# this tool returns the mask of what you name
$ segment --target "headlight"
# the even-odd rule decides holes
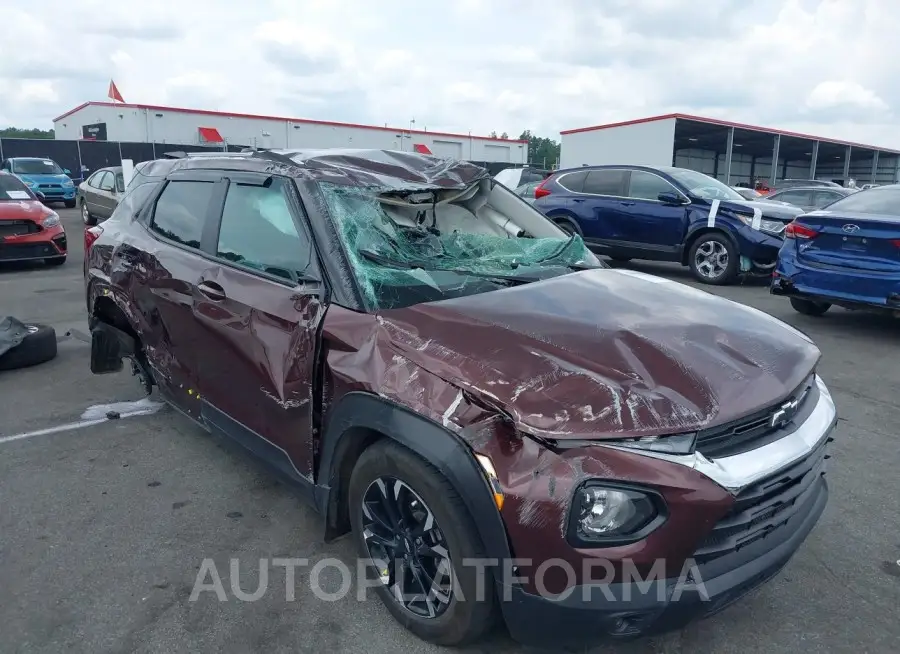
[[[47,216],[42,222],[43,227],[54,227],[60,224],[60,219],[58,214],[54,213]]]
[[[681,434],[654,436],[610,441],[606,444],[622,447],[665,454],[693,454],[697,434],[692,432]]]
[[[762,219],[760,225],[760,231],[761,231],[777,235],[782,233],[785,228],[785,224],[779,221],[764,219]],[[737,216],[739,220],[748,226],[752,227],[753,217],[739,214]]]
[[[33,188],[37,186],[35,182],[31,181],[22,180],[25,185],[29,188]]]
[[[62,186],[67,188],[74,187],[74,182],[71,180],[67,180],[62,183]]]
[[[576,491],[570,518],[569,535],[574,544],[584,546],[615,546],[637,541],[645,537],[664,521],[664,505],[660,496],[652,492],[606,484],[601,481],[588,482]]]

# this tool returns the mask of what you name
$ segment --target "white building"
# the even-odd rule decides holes
[[[527,164],[528,150],[527,141],[427,131],[405,127],[371,126],[305,119],[253,115],[157,106],[101,102],[87,102],[54,119],[55,138],[67,140],[86,139],[129,142],[219,145],[227,144],[265,148],[325,148],[338,147],[407,150],[480,162]]]
[[[713,119],[681,114],[671,114],[625,122],[561,131],[561,168],[609,164],[685,167],[711,175],[728,184],[752,183],[760,179],[772,183],[777,180],[792,178],[833,180],[839,183],[851,179],[859,182],[892,183],[900,180],[900,151]]]

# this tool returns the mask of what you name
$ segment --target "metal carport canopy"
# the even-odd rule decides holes
[[[740,153],[764,160],[770,165],[773,157],[796,164],[807,163],[809,171],[809,178],[814,178],[816,168],[813,164],[813,156],[816,155],[816,166],[842,160],[846,177],[853,162],[872,161],[873,178],[878,165],[878,159],[874,155],[888,155],[895,159],[900,151],[852,142],[750,125],[717,119],[681,114],[670,114],[644,120],[649,121],[675,118],[673,154],[681,150],[697,149],[728,155]],[[730,183],[731,156],[726,156],[723,171],[726,183]],[[770,180],[773,185],[778,177],[778,166],[771,168]]]

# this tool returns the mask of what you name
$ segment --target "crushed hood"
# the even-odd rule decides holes
[[[545,438],[601,439],[680,433],[725,423],[770,405],[793,391],[812,371],[821,356],[816,346],[799,331],[759,311],[678,283],[632,271],[603,269],[566,274],[556,278],[492,292],[383,312],[378,318],[394,348],[414,363],[511,416],[521,430]]]
[[[746,212],[746,208],[754,209],[758,208],[762,213],[762,217],[764,218],[788,222],[805,212],[801,208],[791,205],[762,200],[756,201],[744,200],[742,201],[730,201],[722,202],[720,206],[728,207],[734,210]]]

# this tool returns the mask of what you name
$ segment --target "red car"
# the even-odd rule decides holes
[[[827,505],[827,446],[837,419],[833,399],[816,370],[822,353],[803,333],[755,309],[658,277],[603,265],[576,235],[567,234],[478,165],[407,152],[328,150],[237,153],[149,162],[108,220],[85,231],[86,304],[92,333],[91,372],[116,372],[128,358],[147,386],[204,429],[233,438],[289,478],[324,516],[326,541],[349,532],[379,597],[398,621],[426,641],[453,646],[479,639],[501,615],[516,640],[555,648],[603,635],[622,638],[679,628],[692,619],[714,614],[777,574],[803,543]],[[803,618],[803,608],[784,608],[783,622]]]
[[[67,242],[66,235],[58,214],[44,205],[39,197],[14,175],[0,171],[0,262],[42,259],[49,265],[60,265],[65,262],[67,254]]]

